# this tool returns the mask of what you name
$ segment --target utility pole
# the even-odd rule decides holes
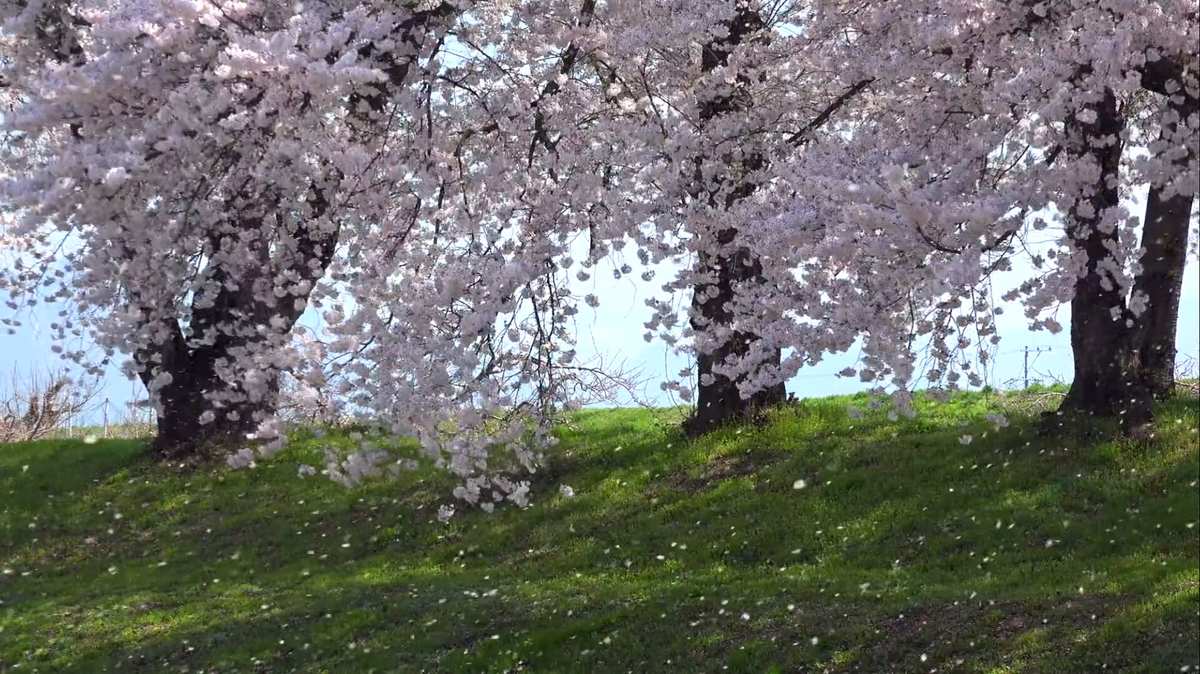
[[[1032,349],[1028,346],[1024,346],[1023,380],[1024,388],[1027,390],[1030,384],[1029,379],[1029,358],[1031,351],[1035,356],[1035,361],[1037,355],[1050,352],[1053,347],[1045,346],[1039,346]]]
[[[1024,350],[1024,367],[1023,386],[1023,390],[1028,390],[1029,386],[1028,372],[1029,356],[1029,347],[1025,345]]]

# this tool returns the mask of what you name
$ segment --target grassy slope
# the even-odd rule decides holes
[[[850,421],[845,398],[807,402],[764,427],[725,431],[696,444],[680,441],[666,412],[628,410],[583,412],[562,434],[563,446],[539,480],[538,500],[529,510],[462,514],[446,526],[432,520],[449,484],[443,475],[417,472],[395,483],[349,492],[325,480],[296,478],[296,460],[318,461],[320,441],[300,440],[280,458],[252,472],[175,472],[147,461],[134,441],[52,442],[0,447],[0,672],[207,671],[471,671],[1020,672],[1177,671],[1200,660],[1198,403],[1180,400],[1162,408],[1157,439],[1141,445],[1038,438],[1028,419],[996,432],[983,418],[987,401],[975,394],[925,408],[916,419],[891,422],[879,415]],[[557,493],[559,483],[577,490],[572,500]]]

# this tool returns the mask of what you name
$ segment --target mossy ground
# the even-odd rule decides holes
[[[1180,399],[1160,407],[1155,437],[1148,441],[1097,441],[1104,433],[1039,436],[1036,418],[1019,416],[999,431],[984,418],[998,398],[964,393],[945,403],[922,402],[916,419],[890,420],[878,411],[856,420],[846,415],[851,398],[812,399],[774,414],[767,424],[725,430],[693,443],[678,437],[678,412],[645,410],[587,411],[574,416],[538,481],[531,508],[461,513],[445,526],[433,517],[452,483],[432,470],[350,491],[321,478],[297,478],[297,462],[318,463],[323,442],[351,442],[346,436],[300,437],[282,455],[251,471],[177,470],[154,463],[138,441],[52,441],[0,447],[0,672],[872,672],[1195,672],[1200,664],[1200,498],[1196,399]],[[558,493],[560,483],[575,489],[574,499]]]

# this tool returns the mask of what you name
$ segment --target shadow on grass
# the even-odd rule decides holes
[[[73,446],[11,454],[0,462],[20,509],[5,503],[10,529],[34,520],[33,532],[0,545],[14,573],[0,577],[0,665],[77,672],[217,669],[221,671],[717,671],[921,671],[1014,672],[1167,671],[1191,664],[1198,642],[1196,520],[1196,405],[1176,402],[1163,408],[1160,437],[1150,444],[1080,444],[1037,436],[1026,418],[998,431],[981,419],[987,405],[967,396],[914,420],[888,420],[882,411],[849,420],[845,400],[819,401],[779,413],[765,428],[728,429],[691,444],[657,416],[633,409],[580,414],[538,482],[529,511],[468,512],[444,527],[432,517],[450,482],[425,472],[355,491],[295,476],[295,463],[319,457],[319,440],[309,439],[251,473],[214,470],[175,475],[140,459],[135,446],[101,444],[77,475],[56,479],[54,469],[88,454]],[[54,493],[75,491],[71,499],[45,498],[38,479]],[[24,461],[37,481],[6,472]],[[571,484],[578,496],[560,496],[557,485]]]

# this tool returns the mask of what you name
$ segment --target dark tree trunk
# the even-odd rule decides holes
[[[1125,323],[1125,299],[1120,287],[1105,277],[1100,262],[1111,256],[1110,247],[1116,244],[1117,230],[1106,231],[1099,226],[1104,214],[1119,204],[1119,172],[1122,149],[1119,138],[1125,124],[1112,91],[1106,91],[1103,99],[1096,107],[1097,119],[1090,124],[1075,120],[1069,130],[1078,152],[1091,154],[1102,170],[1084,207],[1071,209],[1071,236],[1076,250],[1087,256],[1086,273],[1077,279],[1071,306],[1071,342],[1074,360],[1074,379],[1062,406],[1062,411],[1100,416],[1113,416],[1125,410],[1131,398],[1137,398],[1129,349],[1128,332]],[[1118,139],[1104,146],[1099,144],[1103,138]]]
[[[135,360],[143,365],[141,378],[148,388],[158,372],[170,374],[171,381],[160,389],[155,449],[162,457],[187,458],[210,446],[242,441],[277,409],[280,371],[262,367],[266,381],[258,382],[252,395],[241,382],[226,381],[218,372],[220,364],[235,361],[249,352],[281,346],[304,309],[293,294],[277,300],[273,290],[276,279],[287,278],[293,287],[296,280],[307,281],[311,289],[324,274],[334,256],[340,230],[322,230],[319,224],[328,215],[329,205],[324,186],[313,183],[308,198],[308,219],[289,232],[295,248],[272,250],[272,244],[262,239],[262,223],[273,210],[278,215],[281,199],[276,195],[247,195],[229,207],[231,217],[239,219],[231,231],[215,233],[210,242],[216,252],[232,238],[234,246],[253,251],[259,265],[238,275],[234,283],[224,283],[229,272],[217,265],[209,272],[222,288],[212,304],[193,308],[186,335],[175,319],[160,327],[170,337],[153,351],[135,354]],[[376,131],[390,94],[405,82],[415,57],[403,55],[406,49],[379,52],[372,42],[358,49],[360,59],[373,59],[387,77],[349,95],[347,109],[364,134]],[[453,3],[442,2],[397,24],[392,34],[418,54],[430,28],[452,19],[459,11]],[[344,176],[333,166],[326,167],[332,177],[340,181]],[[201,423],[206,412],[215,414],[210,423]],[[259,326],[275,324],[275,329],[263,331]]]
[[[249,388],[244,381],[228,381],[220,372],[221,365],[284,345],[304,308],[290,293],[278,300],[273,289],[278,278],[305,280],[312,288],[333,259],[339,235],[337,228],[327,232],[315,226],[326,214],[329,206],[322,190],[313,187],[309,196],[310,219],[295,229],[295,248],[272,252],[260,229],[266,210],[275,207],[272,202],[259,207],[230,203],[230,211],[242,210],[235,230],[212,236],[211,246],[217,254],[250,251],[258,265],[242,270],[231,284],[228,271],[217,262],[208,270],[209,280],[220,289],[212,301],[193,308],[186,333],[174,319],[161,326],[169,338],[158,344],[157,351],[138,353],[135,359],[144,365],[140,375],[148,389],[158,373],[170,374],[170,381],[159,390],[157,432],[153,447],[160,455],[171,459],[192,456],[207,447],[242,442],[277,408],[280,372],[271,366],[255,370],[266,379]],[[275,329],[263,330],[262,326],[275,324]],[[203,419],[211,411],[212,419]]]
[[[733,420],[744,418],[763,408],[783,402],[787,396],[782,383],[744,398],[738,389],[736,381],[714,373],[714,366],[728,359],[747,356],[758,336],[738,331],[727,341],[711,352],[697,352],[697,368],[700,379],[696,409],[684,428],[691,435],[699,435]],[[701,255],[701,266],[718,276],[714,283],[703,283],[696,286],[692,302],[692,327],[698,329],[710,324],[729,325],[735,319],[727,307],[734,298],[735,286],[761,281],[760,265],[743,249],[732,255],[721,256],[715,261]],[[722,243],[735,243],[736,230],[721,231]],[[774,354],[774,363],[779,364],[780,354],[777,350]]]
[[[1197,195],[1197,185],[1183,185],[1170,195],[1166,193],[1166,185],[1152,184],[1149,190],[1141,241],[1145,251],[1140,261],[1142,268],[1134,284],[1134,296],[1143,295],[1149,305],[1137,320],[1132,339],[1144,391],[1157,399],[1164,399],[1172,393],[1175,385],[1176,343],[1180,299],[1185,268],[1189,220],[1192,204]],[[1180,138],[1177,134],[1179,122],[1200,111],[1197,98],[1187,96],[1181,92],[1173,100],[1169,100],[1160,139],[1166,145],[1178,142]],[[1174,161],[1180,173],[1186,171],[1188,162],[1196,159],[1191,151]]]
[[[1089,146],[1085,139],[1119,135],[1124,125],[1111,92],[1107,94],[1098,109],[1098,119],[1092,124],[1074,123],[1082,147],[1094,155],[1102,167],[1101,177],[1089,201],[1093,213],[1090,218],[1073,211],[1074,243],[1088,255],[1087,273],[1077,281],[1072,306],[1071,334],[1076,376],[1061,409],[1065,412],[1120,417],[1124,431],[1139,434],[1153,419],[1153,401],[1168,396],[1173,389],[1176,349],[1175,340],[1186,255],[1190,209],[1198,189],[1192,184],[1168,195],[1165,184],[1150,185],[1141,241],[1145,251],[1130,297],[1145,307],[1140,314],[1134,314],[1116,283],[1104,283],[1098,265],[1116,245],[1117,232],[1102,232],[1096,225],[1104,209],[1118,205],[1120,144],[1103,147]],[[1200,111],[1196,98],[1181,93],[1169,96],[1161,134],[1165,145],[1178,142],[1177,121]],[[1182,173],[1195,157],[1191,148],[1174,162]],[[1161,72],[1148,81],[1150,90],[1166,89]]]
[[[747,246],[739,244],[737,228],[725,228],[706,234],[716,241],[704,241],[706,233],[697,233],[702,250],[715,247],[719,253],[701,252],[698,256],[691,312],[692,329],[702,330],[712,325],[732,326],[736,320],[729,306],[740,290],[763,282],[760,265]],[[697,352],[698,393],[695,413],[685,422],[685,431],[692,436],[699,435],[731,421],[748,417],[761,408],[784,401],[786,394],[782,383],[744,398],[738,389],[737,382],[715,372],[715,368],[727,360],[747,357],[759,335],[736,330],[731,337],[715,349]],[[736,2],[736,8],[727,26],[729,33],[704,47],[702,69],[708,73],[725,65],[733,48],[749,40],[766,40],[763,20],[757,11],[744,2]],[[708,204],[714,210],[728,209],[752,194],[757,187],[748,174],[764,169],[767,162],[760,152],[749,151],[737,160],[729,159],[727,175],[715,187],[707,186]],[[747,89],[748,82],[739,77],[729,92],[700,102],[699,118],[703,124],[725,115],[744,113],[752,106]],[[778,365],[781,353],[776,349],[772,363]]]
[[[277,401],[278,385],[278,374],[274,374],[268,385],[268,396],[255,400],[242,400],[216,409],[206,394],[224,389],[226,393],[240,395],[235,387],[228,386],[214,374],[215,352],[188,355],[170,370],[173,381],[160,391],[160,409],[153,448],[164,458],[182,458],[194,455],[207,447],[216,447],[247,441],[247,436],[255,431],[262,420],[274,412]],[[217,418],[206,424],[202,422],[202,414],[212,410]]]

